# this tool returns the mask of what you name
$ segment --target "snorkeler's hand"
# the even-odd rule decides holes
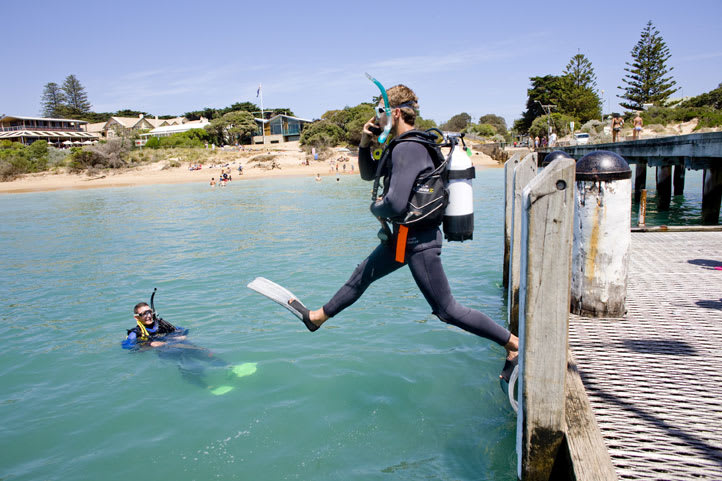
[[[375,123],[375,117],[373,117],[365,123],[362,130],[362,134],[360,142],[360,147],[367,147],[371,144],[371,139],[374,135],[371,130],[372,127],[377,127]]]
[[[164,343],[166,342],[156,341],[152,341],[150,344],[151,347],[160,347],[166,344]]]

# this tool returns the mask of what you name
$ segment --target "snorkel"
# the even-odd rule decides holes
[[[378,142],[382,144],[386,141],[389,135],[391,128],[392,124],[391,119],[391,110],[386,90],[383,86],[378,80],[371,76],[367,73],[365,73],[368,79],[374,83],[379,89],[381,93],[384,103],[386,118],[386,124],[382,133],[378,138]]]

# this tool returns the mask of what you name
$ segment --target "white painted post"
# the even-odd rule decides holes
[[[516,152],[510,159],[506,161],[504,165],[505,183],[505,210],[504,233],[504,253],[503,276],[503,287],[508,288],[509,282],[509,268],[511,233],[512,207],[513,179],[514,170],[521,160],[522,156],[520,152]]]
[[[508,303],[508,321],[509,329],[513,334],[518,335],[519,299],[520,267],[521,248],[519,240],[521,233],[522,213],[521,215],[523,190],[537,174],[537,153],[530,153],[518,164],[514,170],[512,186],[512,213],[509,268]]]
[[[571,300],[570,308],[572,313],[592,317],[622,317],[625,313],[626,294],[631,238],[631,169],[625,160],[617,154],[609,151],[596,151],[582,157],[577,164],[576,175],[576,209],[575,213]]]
[[[518,474],[521,480],[549,480],[552,468],[564,436],[565,424],[565,386],[567,367],[567,356],[573,213],[574,209],[575,163],[573,159],[561,158],[551,164],[524,189],[522,201],[523,210],[521,238],[521,273],[519,315],[520,335],[517,434]]]

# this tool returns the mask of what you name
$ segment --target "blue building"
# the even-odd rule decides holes
[[[258,129],[252,140],[254,144],[272,144],[299,140],[301,132],[306,124],[312,123],[312,120],[303,119],[283,114],[279,114],[268,119],[262,119],[256,118],[255,120],[258,125]]]

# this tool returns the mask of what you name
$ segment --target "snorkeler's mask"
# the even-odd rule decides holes
[[[392,125],[391,116],[391,110],[386,90],[380,82],[371,76],[367,73],[365,73],[368,79],[372,81],[379,89],[381,92],[382,97],[384,101],[384,109],[386,116],[386,123],[383,131],[378,138],[379,143],[383,144],[389,136]],[[380,112],[375,108],[376,118],[380,118]]]

